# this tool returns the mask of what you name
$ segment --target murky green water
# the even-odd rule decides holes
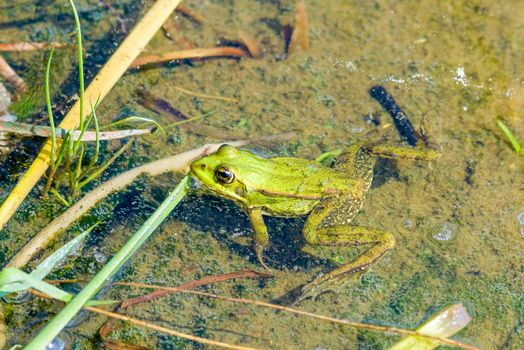
[[[179,14],[174,19],[182,34],[195,47],[213,47],[223,36],[212,25],[249,33],[264,48],[264,59],[213,59],[202,62],[185,62],[130,72],[124,76],[97,110],[104,123],[127,111],[156,117],[163,124],[174,122],[138,105],[137,88],[145,89],[189,116],[218,111],[200,123],[245,139],[296,129],[296,139],[262,151],[266,154],[314,158],[325,151],[370,138],[394,143],[400,140],[388,114],[369,95],[370,87],[383,84],[405,111],[416,128],[423,125],[432,146],[443,154],[439,160],[430,164],[407,161],[390,162],[377,169],[379,180],[369,193],[356,224],[394,232],[398,246],[364,275],[361,282],[348,286],[337,295],[327,294],[300,304],[302,309],[336,317],[404,328],[415,328],[436,310],[453,303],[464,303],[473,320],[456,338],[486,349],[524,349],[524,240],[518,218],[524,210],[524,160],[514,152],[495,122],[502,117],[520,140],[524,140],[524,30],[522,1],[305,1],[310,24],[310,50],[286,58],[282,27],[293,24],[294,1],[184,1],[210,21],[202,26]],[[244,213],[230,202],[207,196],[190,196],[183,203],[117,278],[173,286],[205,276],[249,268],[260,269],[248,245],[251,229]],[[395,342],[396,337],[324,323],[269,310],[182,295],[176,295],[129,308],[128,313],[142,319],[217,340],[273,349],[382,349]],[[83,225],[101,216],[107,219],[87,242],[82,254],[53,277],[89,279],[145,219],[176,183],[174,175],[141,179],[122,194],[114,195],[97,207]],[[266,258],[276,277],[269,281],[237,280],[204,288],[213,293],[269,301],[279,300],[317,275],[332,268],[333,264],[301,251],[303,219],[267,219],[272,244]],[[74,27],[66,2],[18,4],[5,0],[0,5],[0,42],[61,40]],[[86,61],[102,64],[123,26],[128,29],[148,6],[119,1],[111,13],[101,1],[78,1],[87,49]],[[2,265],[33,235],[64,207],[57,202],[42,204],[36,191],[5,229],[0,232],[0,261]],[[148,137],[138,140],[127,158],[118,160],[111,174],[218,139],[172,129],[167,137]],[[3,305],[9,345],[20,342],[62,307],[54,302],[36,300],[18,305]],[[109,338],[157,349],[201,348],[196,344],[121,323]],[[78,350],[103,347],[96,333],[105,319],[97,315],[67,332]],[[4,55],[19,70],[43,59],[41,53],[8,54]],[[181,49],[159,32],[147,50],[153,53]],[[3,198],[21,170],[4,163],[1,189]],[[202,93],[237,98],[238,104],[181,94],[175,86]],[[38,145],[28,140],[17,146],[18,162],[26,163]],[[106,297],[122,299],[143,294],[138,290],[116,288],[106,293]],[[433,238],[446,223],[457,236],[451,241],[439,241]],[[69,232],[50,248],[56,248],[73,235]],[[368,121],[370,113],[380,120],[378,127]],[[96,72],[95,64],[90,64],[89,75]]]

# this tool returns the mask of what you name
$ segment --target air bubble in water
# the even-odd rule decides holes
[[[434,241],[441,242],[448,242],[453,240],[456,238],[458,231],[458,226],[450,222],[445,222],[438,225],[431,230],[431,237]]]

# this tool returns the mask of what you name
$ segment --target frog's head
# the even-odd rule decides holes
[[[244,159],[249,152],[237,150],[235,147],[225,144],[220,147],[217,152],[195,161],[190,165],[191,174],[202,183],[205,187],[219,195],[227,197],[240,202],[245,203],[246,189],[239,176],[240,166],[245,163]]]

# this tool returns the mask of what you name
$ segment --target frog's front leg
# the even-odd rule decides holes
[[[251,208],[246,210],[254,231],[254,248],[255,254],[257,258],[260,263],[266,270],[270,271],[269,267],[264,263],[263,258],[263,254],[264,248],[268,246],[269,241],[269,237],[265,223],[263,217],[261,208]]]

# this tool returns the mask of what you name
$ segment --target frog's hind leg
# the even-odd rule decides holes
[[[364,147],[368,153],[368,154],[384,158],[397,158],[402,159],[425,160],[430,161],[438,158],[440,154],[436,151],[428,148],[421,148],[406,146],[397,146],[375,145],[366,145]]]
[[[395,246],[395,238],[390,232],[349,225],[350,222],[360,208],[360,203],[351,200],[349,196],[327,199],[320,203],[309,216],[304,228],[304,237],[307,243],[314,245],[337,246],[347,246],[370,245],[368,250],[352,261],[339,267],[328,273],[317,278],[305,286],[298,301],[318,295],[325,291],[332,290],[357,273],[364,271],[376,262]]]
[[[344,150],[336,159],[335,169],[348,174],[352,178],[371,183],[373,175],[373,170],[377,159],[369,153],[366,148],[367,143],[356,143]]]

